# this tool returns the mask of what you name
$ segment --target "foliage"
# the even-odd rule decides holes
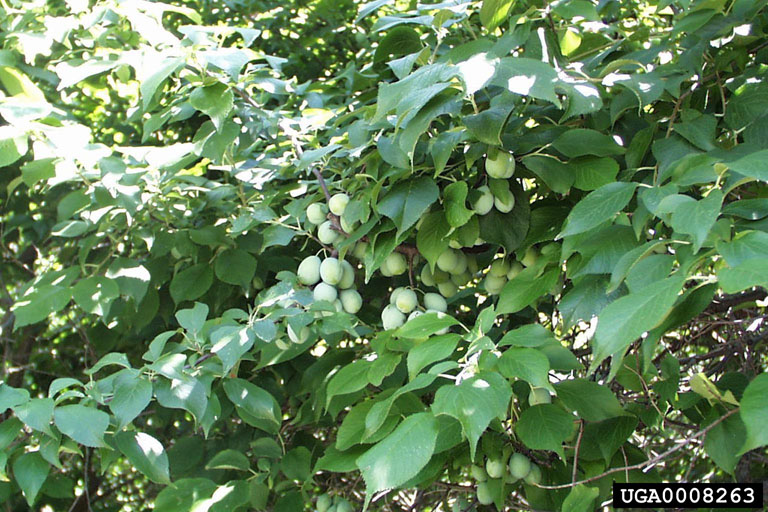
[[[7,509],[209,511],[382,510],[589,510],[610,499],[612,481],[763,481],[767,479],[765,310],[768,242],[768,100],[765,2],[756,0],[560,1],[457,0],[440,3],[298,1],[268,9],[258,2],[168,4],[135,0],[51,3],[8,0],[2,4],[0,167],[3,382],[0,387],[0,497]]]

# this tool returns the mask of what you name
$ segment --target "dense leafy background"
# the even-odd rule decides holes
[[[612,481],[768,481],[765,288],[768,284],[768,53],[765,0],[589,1],[482,0],[419,4],[399,1],[189,1],[172,4],[134,0],[35,2],[8,0],[0,5],[0,225],[3,382],[0,386],[0,502],[9,510],[291,511],[318,508],[329,492],[337,512],[349,510],[593,510],[610,499]],[[300,261],[313,254],[350,261],[363,308],[354,313],[319,299],[296,278]],[[397,287],[416,288],[420,310],[429,308],[425,292],[447,296],[447,312],[425,314],[386,330],[381,315]],[[351,197],[343,215],[317,231],[305,210],[338,192]],[[515,155],[512,178],[488,179],[485,162],[499,153]],[[507,462],[514,451],[510,473],[483,481],[486,460]],[[494,195],[497,203],[487,211],[480,204]]]

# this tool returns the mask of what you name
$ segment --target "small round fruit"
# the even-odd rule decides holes
[[[336,505],[336,512],[354,512],[354,509],[351,503],[345,499],[341,499]]]
[[[408,288],[404,287],[396,287],[398,288],[394,288],[390,295],[389,303],[392,304],[396,304],[397,298],[401,292],[402,292]]]
[[[358,242],[355,246],[353,252],[352,251],[353,256],[359,260],[363,260],[368,246],[367,242]]]
[[[409,321],[420,316],[424,314],[424,312],[423,311],[415,310],[408,315],[407,320],[408,321]]]
[[[395,305],[390,304],[383,309],[381,316],[384,330],[396,329],[404,324],[406,317],[401,311],[399,311]]]
[[[514,174],[515,166],[515,162],[513,156],[508,152],[496,150],[496,152],[490,151],[485,161],[486,171],[491,178],[500,179],[508,179]]]
[[[354,231],[357,226],[357,222],[349,222],[346,217],[347,216],[341,216],[340,219],[340,223],[341,227],[346,233],[350,233]]]
[[[386,265],[391,275],[395,276],[403,274],[407,269],[407,262],[405,258],[401,253],[393,252],[386,258],[382,266]]]
[[[484,287],[488,293],[494,295],[500,293],[507,281],[505,276],[498,277],[490,275],[485,276],[484,283]]]
[[[342,290],[339,295],[344,311],[350,314],[354,314],[358,313],[362,306],[362,299],[359,293],[355,290],[350,289]]]
[[[515,204],[515,199],[511,192],[508,196],[504,197],[494,197],[494,205],[497,210],[502,213],[508,213],[513,209]]]
[[[328,512],[328,510],[332,504],[332,497],[328,494],[322,494],[317,498],[316,505],[317,512]]]
[[[470,273],[466,269],[463,273],[451,275],[450,279],[456,286],[460,287],[466,285],[470,281],[472,277]]]
[[[441,295],[446,298],[449,298],[453,296],[458,292],[458,287],[450,280],[445,282],[439,283],[437,287]]]
[[[287,327],[287,333],[290,340],[294,343],[298,344],[302,344],[308,340],[310,333],[310,329],[308,326],[304,326],[297,334],[290,324]]]
[[[491,263],[489,271],[489,275],[497,277],[506,276],[510,268],[510,264],[506,260],[502,259],[497,259]]]
[[[343,274],[343,267],[337,258],[330,257],[323,260],[319,270],[322,281],[330,285],[336,285],[341,281]]]
[[[523,269],[522,265],[518,262],[513,262],[510,266],[510,268],[506,276],[508,280],[511,280],[515,278]]]
[[[538,254],[535,247],[529,247],[520,261],[524,267],[529,267],[535,264],[538,258]]]
[[[470,469],[471,475],[475,481],[479,482],[483,482],[487,480],[488,475],[485,469],[480,466],[473,464]]]
[[[420,275],[422,283],[426,286],[433,286],[436,284],[434,276],[429,267],[429,265],[425,265],[422,269]]]
[[[313,296],[315,301],[325,301],[332,302],[336,300],[338,296],[336,288],[324,282],[319,282],[315,287],[313,291]]]
[[[344,212],[350,199],[348,195],[343,193],[337,193],[331,197],[328,204],[331,212],[336,215],[339,216],[343,215]]]
[[[560,245],[556,243],[553,242],[543,246],[540,251],[541,255],[547,256],[555,254],[559,252],[560,250]]]
[[[319,225],[317,235],[318,238],[323,244],[330,245],[334,244],[339,239],[341,235],[335,230],[331,221],[328,220]]]
[[[467,271],[471,273],[469,274],[474,274],[478,272],[479,269],[476,257],[474,255],[470,254],[466,256],[467,266]]]
[[[416,294],[413,290],[408,289],[404,289],[397,295],[395,303],[397,309],[401,311],[402,313],[407,314],[414,310],[418,304],[418,300]]]
[[[466,272],[467,268],[467,257],[464,253],[460,251],[456,251],[457,255],[457,259],[456,263],[452,269],[447,272],[453,275],[460,275]]]
[[[452,272],[455,267],[458,263],[459,258],[456,250],[448,248],[438,257],[436,264],[439,269],[445,272]]]
[[[320,273],[321,261],[319,257],[315,256],[307,256],[299,265],[297,272],[297,276],[300,283],[310,286],[316,284],[320,279]]]
[[[521,479],[527,476],[531,469],[531,463],[529,459],[524,455],[520,453],[514,453],[510,459],[509,464],[510,474],[517,479]]]
[[[486,471],[489,477],[495,479],[500,478],[504,475],[505,471],[505,465],[503,461],[496,459],[487,459],[485,467]]]
[[[442,312],[447,312],[447,303],[444,297],[439,294],[435,293],[426,293],[423,298],[424,308]]]
[[[489,213],[493,207],[494,203],[494,199],[489,187],[484,185],[478,188],[478,190],[481,194],[474,202],[472,206],[474,211],[479,215],[485,215]]]
[[[538,387],[533,387],[530,391],[528,397],[528,402],[530,406],[542,404],[547,404],[551,403],[551,396],[548,390],[544,388]]]
[[[350,288],[354,285],[355,277],[354,268],[348,261],[344,260],[341,262],[342,270],[342,276],[337,286],[341,289],[346,289]]]
[[[327,218],[328,209],[324,204],[320,203],[313,203],[308,206],[306,211],[307,219],[310,223],[317,225],[322,224]]]
[[[532,463],[531,467],[529,472],[524,478],[525,483],[532,485],[536,485],[540,483],[542,474],[541,475],[541,470],[539,466]]]
[[[478,502],[483,505],[489,505],[493,502],[493,498],[489,489],[486,482],[480,482],[477,486],[477,491],[476,493]]]
[[[446,313],[439,311],[431,309],[427,309],[424,314],[433,314],[439,319],[441,319],[447,316]],[[448,333],[450,329],[450,327],[446,327],[436,332],[435,334],[440,335],[442,335]]]
[[[450,280],[450,274],[441,270],[438,268],[436,268],[433,274],[433,278],[436,285],[446,282]]]

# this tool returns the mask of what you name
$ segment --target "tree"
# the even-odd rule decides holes
[[[434,4],[297,2],[270,10],[241,2],[168,4],[130,1],[35,3],[11,0],[2,5],[0,136],[3,382],[0,386],[0,495],[7,509],[132,510],[307,510],[594,510],[610,498],[612,481],[764,481],[768,473],[764,419],[768,416],[765,311],[768,259],[766,31],[768,14],[760,1],[555,2],[491,0]],[[319,23],[331,9],[339,26]]]

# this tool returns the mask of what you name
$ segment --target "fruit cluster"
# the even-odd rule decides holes
[[[494,502],[493,497],[489,484],[489,480],[504,479],[505,483],[512,484],[522,479],[526,484],[535,485],[541,481],[541,470],[537,465],[531,462],[529,458],[520,453],[514,453],[505,461],[506,457],[487,457],[484,467],[477,465],[472,465],[470,469],[471,476],[477,483],[477,501],[485,506]]]
[[[318,496],[315,505],[316,512],[353,512],[355,507],[346,499],[340,496],[333,497],[329,494],[326,493]]]

